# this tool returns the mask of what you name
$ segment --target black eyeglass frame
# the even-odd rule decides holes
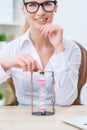
[[[24,6],[25,6],[28,13],[36,13],[41,5],[42,7],[45,12],[49,12],[49,13],[54,11],[55,10],[55,6],[57,3],[57,1],[56,0],[54,1],[45,1],[41,3],[35,2],[26,2],[23,0]],[[50,2],[54,3],[54,9],[50,11],[45,10],[44,6],[42,5],[46,2]],[[31,12],[27,9],[27,5],[30,3],[36,3],[38,6],[37,10],[33,12]]]

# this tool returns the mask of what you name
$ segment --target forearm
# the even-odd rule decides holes
[[[70,105],[74,102],[77,97],[78,92],[77,91],[78,77],[79,69],[81,62],[81,53],[78,48],[76,49],[75,47],[74,51],[75,49],[74,53],[66,53],[66,51],[62,53],[59,54],[55,53],[51,59],[50,62],[51,69],[55,72],[55,86],[56,100],[57,104],[64,106],[69,105]],[[68,54],[73,54],[71,55]]]
[[[1,66],[4,70],[5,71],[9,69],[10,69],[11,65],[8,59],[9,58],[5,58],[0,60],[0,64]]]
[[[56,73],[55,76],[55,87],[56,101],[57,104],[62,106],[66,106],[70,105],[74,102],[77,97],[78,93],[77,89],[78,81],[78,74],[72,70],[69,70],[63,73]]]

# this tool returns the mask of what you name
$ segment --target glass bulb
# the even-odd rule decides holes
[[[39,97],[38,101],[39,105],[38,103],[39,109],[43,115],[44,113],[45,115],[46,109],[46,101],[47,93],[46,86],[46,82],[45,73],[44,72],[40,72],[39,75],[37,82],[37,83],[39,87],[38,95]]]

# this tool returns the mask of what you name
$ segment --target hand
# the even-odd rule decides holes
[[[23,53],[25,54],[21,54],[7,58],[0,60],[0,63],[4,70],[6,70],[12,67],[21,68],[25,71],[43,71],[42,67],[36,62],[36,60],[27,54]]]
[[[41,27],[40,31],[41,29],[41,36],[48,37],[50,42],[54,47],[56,52],[60,52],[65,50],[63,44],[63,32],[62,28],[56,25],[53,25],[49,23],[47,24],[42,27]]]

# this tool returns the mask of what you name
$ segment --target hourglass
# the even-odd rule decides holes
[[[53,115],[55,112],[54,106],[55,104],[55,98],[54,83],[54,72],[52,71],[46,71],[44,72],[31,72],[31,98],[32,114],[35,115]],[[36,74],[36,78],[35,76]]]

